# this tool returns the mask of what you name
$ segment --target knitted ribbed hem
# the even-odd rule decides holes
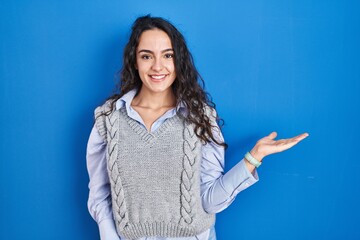
[[[147,236],[170,237],[189,237],[194,236],[202,232],[202,231],[198,233],[193,230],[195,229],[191,227],[181,226],[175,223],[155,222],[146,222],[144,223],[128,224],[119,234],[124,237],[128,239],[136,239]],[[203,230],[204,232],[207,228]]]

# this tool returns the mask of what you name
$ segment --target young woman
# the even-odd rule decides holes
[[[307,137],[307,133],[288,139],[274,140],[276,136],[275,132],[259,140],[251,151],[247,153],[243,159],[224,175],[224,150],[226,146],[217,123],[218,119],[214,106],[199,83],[201,79],[193,63],[192,57],[180,32],[169,22],[161,18],[145,16],[137,19],[134,23],[129,41],[125,48],[119,93],[109,98],[107,102],[95,110],[95,123],[89,139],[87,151],[87,163],[90,180],[88,205],[90,213],[99,225],[101,240],[130,239],[174,239],[181,240],[199,239],[203,240],[216,239],[214,227],[215,215],[229,206],[239,192],[254,184],[258,179],[256,170],[265,156],[288,149]]]

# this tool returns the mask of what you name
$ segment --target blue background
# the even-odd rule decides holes
[[[0,6],[0,100],[0,188],[0,239],[99,239],[97,225],[87,212],[88,180],[85,158],[86,144],[93,122],[93,109],[111,94],[120,68],[123,48],[129,35],[130,26],[137,16],[149,13],[169,19],[182,31],[194,56],[197,67],[206,82],[206,89],[213,97],[219,113],[225,120],[224,135],[230,147],[227,152],[226,169],[236,164],[258,139],[276,130],[283,139],[307,131],[310,137],[289,151],[269,156],[259,170],[260,182],[238,195],[234,203],[217,217],[218,239],[360,239],[359,216],[359,187],[360,85],[360,5],[358,1],[307,0],[297,1],[189,1],[83,1],[6,1],[2,0]]]

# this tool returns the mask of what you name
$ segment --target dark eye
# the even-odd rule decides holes
[[[170,59],[174,57],[174,54],[170,53],[166,53],[168,54],[165,54],[165,58]]]
[[[145,60],[147,60],[151,59],[151,56],[149,55],[142,55],[141,58]]]

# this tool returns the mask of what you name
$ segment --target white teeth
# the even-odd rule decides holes
[[[161,79],[165,77],[165,75],[151,75],[152,78],[157,79]]]

